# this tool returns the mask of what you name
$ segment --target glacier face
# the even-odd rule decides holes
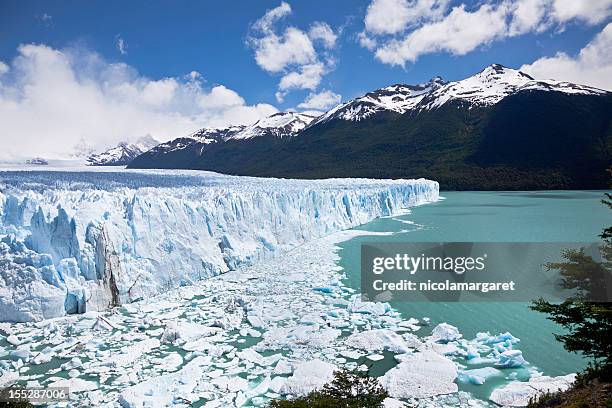
[[[377,180],[359,179],[299,180],[265,179],[227,176],[204,172],[99,169],[95,171],[0,171],[0,321],[33,321],[91,310],[101,310],[113,305],[127,303],[219,274],[290,249],[315,238],[365,223],[375,218],[401,213],[411,206],[438,200],[438,182],[426,180]]]

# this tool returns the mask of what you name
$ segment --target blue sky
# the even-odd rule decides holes
[[[164,129],[162,133],[140,127],[106,130],[116,136],[101,139],[86,129],[59,124],[58,134],[72,132],[71,144],[77,138],[94,139],[97,145],[148,133],[163,139],[194,126],[223,125],[227,122],[247,122],[276,109],[324,110],[336,103],[393,83],[421,83],[438,74],[448,80],[462,79],[477,72],[488,64],[499,63],[515,68],[530,67],[532,74],[611,88],[610,40],[612,27],[607,30],[612,10],[612,0],[573,1],[563,0],[541,0],[460,2],[449,0],[409,0],[259,1],[216,2],[210,1],[64,1],[3,2],[0,6],[0,101],[12,98],[31,114],[35,107],[23,104],[28,82],[45,88],[68,77],[64,71],[48,68],[64,64],[74,82],[64,85],[80,100],[78,88],[94,84],[100,88],[91,98],[117,100],[117,89],[134,88],[135,96],[120,101],[134,109],[141,104],[157,115],[153,120],[143,114],[143,123],[149,121]],[[180,105],[178,98],[209,98],[202,106],[205,113]],[[163,116],[180,115],[181,126],[165,126],[163,120],[155,121],[163,109]],[[124,70],[110,80],[116,87],[109,91],[104,82],[118,65]],[[594,58],[581,57],[580,52],[597,41]],[[229,113],[218,106],[241,105],[238,113]],[[57,89],[41,89],[36,95],[57,95]],[[195,86],[200,88],[198,95],[184,96]],[[156,92],[143,93],[152,82]],[[173,83],[158,84],[165,79],[172,79]],[[4,117],[0,102],[0,120]],[[45,109],[42,116],[52,114]]]

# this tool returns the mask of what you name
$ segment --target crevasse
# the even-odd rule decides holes
[[[224,176],[212,173],[135,171],[131,172],[44,172],[1,172],[0,178],[0,321],[32,321],[105,308],[151,296],[171,288],[192,283],[288,250],[309,240],[368,222],[377,217],[399,214],[409,207],[438,199],[438,182],[426,180],[396,180],[336,179],[315,181],[270,179]]]

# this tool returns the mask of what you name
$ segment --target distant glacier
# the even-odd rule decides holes
[[[423,179],[409,180],[334,179],[312,181],[226,176],[208,172],[174,171],[85,170],[57,171],[51,169],[43,171],[0,171],[0,321],[34,321],[93,310],[102,310],[114,305],[127,303],[219,274],[293,248],[307,241],[368,222],[375,218],[399,214],[413,206],[438,200],[438,182]]]

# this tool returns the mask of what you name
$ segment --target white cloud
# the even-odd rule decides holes
[[[375,38],[374,38],[370,36],[365,32],[360,32],[357,36],[358,41],[361,46],[371,51],[375,50],[378,44],[378,43]]]
[[[127,54],[127,44],[124,39],[120,36],[117,36],[116,39],[116,47],[120,54],[125,55]]]
[[[314,41],[320,40],[327,49],[333,49],[336,43],[337,36],[328,24],[323,22],[314,22],[309,31],[309,37]]]
[[[469,8],[462,4],[454,7],[449,11],[447,0],[372,0],[364,19],[365,31],[358,36],[360,45],[374,52],[377,59],[384,63],[403,66],[408,62],[414,62],[422,55],[441,52],[446,52],[456,55],[463,55],[491,42],[532,32],[541,32],[554,27],[561,31],[568,22],[578,22],[590,25],[600,23],[612,15],[612,0],[594,0],[590,1],[566,0],[506,0],[485,2],[474,8]]]
[[[440,18],[448,8],[449,0],[417,0],[413,1],[403,0],[373,0],[371,4],[368,6],[364,22],[365,22],[366,30],[374,34],[392,34],[401,32],[408,26],[413,25],[421,21],[430,21]]]
[[[277,102],[282,103],[288,92],[295,89],[306,89],[315,90],[319,85],[324,75],[333,68],[334,62],[331,51],[336,45],[337,35],[331,27],[326,23],[318,21],[313,23],[307,32],[293,26],[279,27],[280,21],[291,13],[291,6],[284,1],[280,6],[269,10],[258,20],[252,26],[246,42],[254,51],[256,63],[264,70],[269,73],[282,76],[279,81],[278,90],[275,94]]]
[[[587,1],[577,0],[553,0],[553,18],[561,23],[576,19],[581,20],[590,24],[596,24],[602,22],[612,14],[612,0],[591,0]]]
[[[286,2],[282,2],[280,6],[269,10],[264,14],[264,16],[257,20],[253,26],[254,29],[264,32],[272,32],[273,28],[273,24],[277,21],[288,15],[292,12],[290,5]]]
[[[289,26],[281,36],[271,33],[254,41],[255,45],[255,58],[258,65],[265,70],[272,73],[276,73],[282,71],[291,65],[299,65],[309,63],[316,60],[316,53],[313,45],[307,34],[300,30]]]
[[[291,72],[283,76],[279,84],[279,88],[281,91],[285,91],[293,89],[315,89],[320,83],[326,69],[322,63],[315,63],[301,66],[298,72]]]
[[[244,99],[234,91],[221,85],[206,89],[199,73],[193,72],[183,77],[164,78],[155,80],[144,77],[127,64],[107,62],[96,53],[80,50],[59,50],[43,45],[23,45],[18,48],[18,55],[11,63],[10,69],[0,76],[0,137],[3,147],[0,153],[0,159],[21,159],[38,155],[51,158],[65,157],[82,138],[97,149],[109,147],[122,140],[133,140],[148,134],[162,141],[183,135],[205,126],[222,126],[241,123],[251,123],[278,111],[274,106],[267,104],[247,105]]]
[[[394,65],[403,65],[407,62],[414,62],[423,54],[446,51],[456,55],[462,55],[473,50],[481,44],[490,42],[501,35],[506,31],[505,8],[485,4],[473,12],[466,11],[464,5],[454,8],[448,16],[440,21],[424,25],[413,31],[401,40],[392,40],[376,50],[375,56],[382,62]]]
[[[317,93],[310,93],[303,102],[298,105],[299,108],[317,110],[323,110],[328,109],[340,103],[341,99],[341,95],[340,95],[328,90]]]
[[[3,62],[1,60],[0,63],[0,76],[8,72],[9,70],[9,66]]]
[[[510,11],[512,16],[508,30],[508,35],[512,36],[524,34],[533,30],[540,31],[547,27],[547,23],[545,20],[546,13],[548,12],[549,5],[547,0],[519,0],[512,5]]]
[[[520,69],[536,78],[545,79],[554,79],[589,85],[608,90],[612,90],[612,23],[609,23],[595,38],[580,51],[578,55],[574,58],[564,53],[559,53],[552,57],[540,58],[531,64],[523,65]]]

